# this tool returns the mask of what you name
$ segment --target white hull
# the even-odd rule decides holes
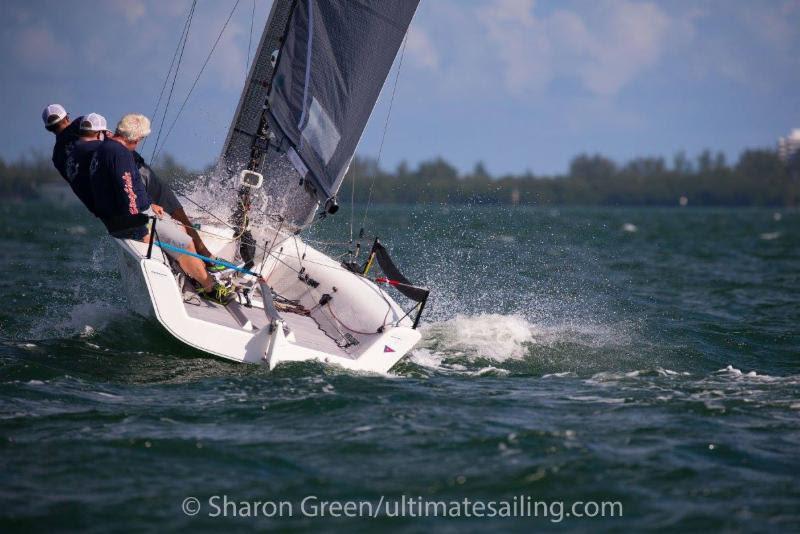
[[[264,304],[258,291],[254,292],[251,307],[236,301],[225,307],[200,299],[192,293],[183,291],[164,254],[155,246],[150,260],[146,258],[147,245],[138,241],[114,240],[120,247],[120,267],[129,302],[136,313],[155,317],[171,335],[190,346],[216,356],[230,360],[265,365],[272,369],[281,362],[316,360],[356,371],[385,373],[409,351],[421,337],[404,311],[382,290],[371,281],[344,269],[338,263],[304,243],[297,236],[286,236],[284,245],[252,270],[262,273],[276,294],[300,305],[279,307],[269,315],[270,304]],[[204,235],[204,242],[220,258],[232,257],[231,240],[218,230],[219,239]],[[314,287],[299,278],[297,272],[304,268],[303,273],[320,284]],[[323,293],[332,296],[330,302],[320,307],[319,303]]]

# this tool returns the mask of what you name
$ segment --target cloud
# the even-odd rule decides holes
[[[614,95],[659,61],[666,50],[675,21],[655,3],[621,0],[605,0],[580,13],[562,8],[547,15],[537,16],[535,0],[495,0],[489,4],[476,9],[476,14],[503,67],[502,76],[509,91],[517,95],[530,91],[541,91],[558,77],[576,77],[587,91],[598,95]]]
[[[475,14],[478,19],[483,25],[495,57],[504,67],[502,74],[507,89],[513,93],[520,94],[530,89],[537,90],[542,89],[552,79],[551,44],[541,22],[533,14],[534,0],[496,0],[490,4],[478,9]]]
[[[146,15],[147,11],[144,1],[140,0],[112,0],[108,5],[114,10],[123,14],[128,23],[134,23],[140,20]],[[166,2],[169,3],[176,3],[174,2]]]
[[[69,48],[57,39],[54,33],[48,28],[41,25],[26,27],[17,30],[13,40],[14,44],[14,55],[21,65],[34,72],[56,74],[64,71],[71,54]]]
[[[761,98],[769,98],[784,91],[800,67],[800,60],[797,51],[800,46],[800,1],[769,2],[757,4],[751,1],[743,2],[732,2],[728,0],[708,0],[703,10],[694,11],[692,21],[697,27],[693,49],[685,57],[685,63],[689,66],[693,79],[707,81],[723,79],[762,94]]]
[[[439,55],[431,39],[425,30],[419,27],[412,27],[409,31],[407,38],[407,54],[411,63],[420,68],[432,70],[437,70],[439,66]]]
[[[754,36],[779,51],[785,51],[793,46],[798,37],[797,24],[797,16],[800,12],[800,1],[787,1],[776,7],[778,9],[768,10],[746,3],[739,11],[738,16]]]
[[[648,3],[636,4],[625,1],[609,2],[607,19],[603,21],[597,34],[590,35],[579,69],[581,78],[591,91],[598,94],[615,94],[644,71],[656,64],[665,50],[671,24],[670,18],[657,5]]]

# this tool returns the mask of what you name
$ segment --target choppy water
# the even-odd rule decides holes
[[[406,531],[502,529],[709,529],[791,531],[800,525],[800,334],[800,214],[793,212],[716,210],[443,208],[373,207],[370,220],[409,276],[434,288],[421,345],[386,376],[359,376],[312,364],[283,367],[272,373],[207,357],[173,340],[153,322],[130,316],[119,293],[112,246],[81,209],[34,204],[0,205],[0,289],[0,529],[57,527],[84,530],[268,527],[375,530],[391,527]],[[223,494],[236,501],[300,501],[309,494],[336,501],[396,499],[500,501],[526,495],[537,501],[619,501],[623,506],[623,518],[407,518],[349,519],[294,517],[221,519],[208,517],[207,498]],[[345,235],[349,213],[344,213],[314,229],[312,238],[327,240]],[[196,517],[185,516],[180,505],[187,496],[197,496],[204,507]]]

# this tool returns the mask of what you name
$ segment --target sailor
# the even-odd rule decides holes
[[[199,254],[210,257],[210,253],[176,196],[170,188],[166,186],[149,166],[145,163],[144,158],[135,150],[133,154],[149,196],[156,204],[162,206],[169,215],[185,227],[193,242]],[[71,183],[70,179],[67,174],[66,163],[76,140],[80,135],[80,127],[83,117],[70,121],[68,113],[61,104],[51,104],[44,109],[42,115],[46,129],[56,134],[56,143],[53,150],[53,164],[64,179]],[[212,272],[223,270],[224,266],[213,264],[207,264],[207,269]]]
[[[51,132],[56,136],[56,142],[53,149],[52,158],[52,162],[59,173],[65,180],[69,181],[66,172],[66,162],[75,142],[79,136],[79,128],[81,117],[75,120],[71,120],[65,108],[59,104],[52,104],[45,107],[42,113],[42,117],[46,129]]]
[[[65,162],[65,176],[73,191],[92,214],[96,215],[91,188],[89,170],[92,157],[95,151],[103,141],[107,130],[107,123],[104,117],[95,113],[91,113],[73,122],[79,125],[79,137],[74,142]]]
[[[140,141],[150,134],[150,120],[141,114],[127,114],[119,121],[114,134],[103,141],[94,152],[90,165],[90,181],[95,212],[102,220],[113,237],[148,242],[152,239],[148,227],[143,224],[141,215],[156,216],[158,220],[155,228],[156,240],[195,254],[196,250],[188,233],[169,216],[160,205],[153,204],[142,181],[132,153],[137,147]],[[199,285],[198,292],[203,297],[224,304],[230,300],[230,290],[225,286],[216,282],[206,269],[203,261],[195,257],[170,250],[163,249],[177,261],[183,271]]]

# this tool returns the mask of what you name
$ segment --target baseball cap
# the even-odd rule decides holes
[[[63,119],[67,116],[67,112],[64,107],[59,104],[51,104],[44,108],[42,114],[42,118],[46,126],[51,126],[55,124]]]
[[[107,130],[107,122],[104,117],[96,113],[91,113],[83,117],[80,124],[80,131],[102,132]]]

